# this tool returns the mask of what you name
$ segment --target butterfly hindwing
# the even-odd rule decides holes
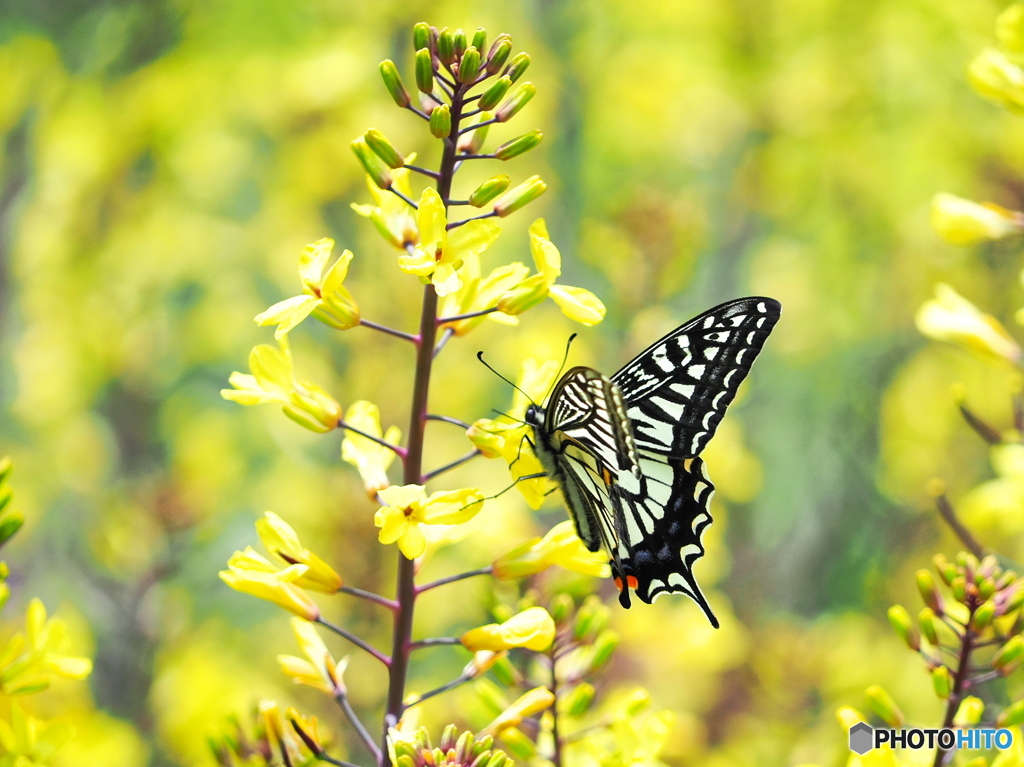
[[[755,297],[733,300],[705,312],[653,344],[610,378],[590,368],[574,367],[555,385],[546,410],[532,405],[525,418],[535,431],[537,454],[549,475],[559,483],[578,533],[589,550],[607,549],[623,606],[628,607],[631,587],[642,601],[650,603],[663,593],[686,593],[700,605],[716,628],[718,624],[693,575],[692,566],[704,553],[702,533],[711,522],[710,503],[714,488],[699,457],[780,315],[781,304],[769,298]]]

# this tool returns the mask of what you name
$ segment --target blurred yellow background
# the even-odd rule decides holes
[[[939,241],[928,225],[928,201],[938,190],[1024,208],[1024,122],[973,94],[964,65],[991,40],[1000,4],[987,0],[769,0],[442,2],[7,0],[0,11],[0,453],[16,461],[11,482],[27,528],[5,552],[14,574],[6,621],[14,628],[32,595],[70,621],[77,651],[96,662],[89,684],[64,682],[30,702],[36,714],[73,720],[79,734],[57,763],[74,767],[213,764],[205,741],[266,696],[319,713],[344,742],[347,730],[336,711],[277,673],[276,654],[296,652],[288,621],[274,607],[228,590],[216,577],[231,552],[255,541],[251,523],[267,509],[278,512],[354,586],[391,591],[395,550],[381,546],[359,475],[339,461],[340,434],[309,434],[270,408],[238,408],[218,395],[253,345],[271,340],[251,317],[296,290],[296,256],[305,244],[327,235],[356,254],[347,283],[367,318],[412,330],[419,304],[416,281],[400,277],[392,250],[348,206],[369,196],[348,142],[374,126],[430,167],[438,152],[415,117],[395,108],[379,78],[377,62],[394,58],[409,82],[413,22],[508,33],[534,60],[527,77],[540,91],[512,126],[492,128],[491,145],[538,127],[546,141],[509,172],[544,176],[550,191],[507,225],[493,263],[528,259],[526,225],[542,215],[563,255],[566,281],[595,291],[610,308],[605,323],[582,332],[572,359],[611,372],[661,333],[722,300],[752,293],[780,299],[784,316],[706,457],[720,493],[706,557],[695,569],[724,625],[718,632],[682,597],[612,613],[624,643],[610,675],[614,685],[642,684],[679,722],[663,758],[671,764],[734,765],[841,764],[849,753],[833,712],[844,703],[863,708],[865,686],[883,683],[914,722],[935,723],[941,709],[923,672],[885,623],[891,602],[913,603],[913,573],[936,552],[960,548],[936,518],[924,484],[940,476],[955,500],[991,473],[984,444],[961,422],[949,386],[962,381],[977,412],[1006,427],[1008,369],[920,338],[913,313],[941,279],[1007,322],[1022,301],[1016,243],[958,250]],[[434,381],[431,410],[471,421],[508,405],[508,388],[472,359],[478,349],[508,374],[526,357],[558,358],[574,326],[548,305],[510,329],[488,323],[445,349]],[[372,398],[387,424],[406,426],[411,356],[401,343],[360,328],[343,334],[308,322],[292,336],[299,373],[327,388],[342,404]],[[509,493],[476,520],[468,542],[440,551],[429,565],[438,576],[485,564],[509,545],[564,518],[558,503],[537,515]],[[486,621],[490,584],[479,578],[459,586],[466,600],[423,597],[421,634],[456,633]],[[378,608],[339,596],[327,602],[330,617],[383,646],[390,632]],[[346,676],[354,705],[370,717],[383,700],[384,676],[365,656],[354,655]],[[1024,520],[976,514],[974,533],[1009,557],[1022,557]],[[458,674],[467,654],[438,648],[424,655],[411,687],[426,690]],[[427,709],[426,722],[477,725],[470,690]],[[430,426],[430,464],[455,458],[469,447],[458,428]],[[502,467],[478,461],[452,478],[495,492],[507,481]]]

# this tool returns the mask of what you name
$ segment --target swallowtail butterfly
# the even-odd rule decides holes
[[[693,576],[692,566],[703,555],[702,532],[711,522],[709,506],[714,489],[700,456],[781,314],[781,303],[763,296],[736,299],[706,311],[660,339],[609,378],[590,368],[576,366],[556,383],[546,407],[531,404],[524,417],[535,433],[534,449],[546,472],[560,487],[578,534],[590,551],[607,550],[623,608],[630,606],[629,588],[646,604],[666,592],[684,592],[698,603],[716,629],[719,624]]]

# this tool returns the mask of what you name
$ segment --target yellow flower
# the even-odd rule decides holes
[[[40,767],[51,764],[53,757],[62,746],[74,736],[74,727],[65,723],[48,723],[26,714],[17,701],[11,701],[10,721],[0,720],[0,749],[3,753],[2,764],[14,767]]]
[[[468,650],[475,651],[488,650],[494,652],[519,647],[540,651],[548,649],[553,641],[555,634],[555,624],[549,613],[543,607],[532,607],[518,614],[501,624],[490,624],[470,630],[463,634],[460,641]]]
[[[463,676],[466,678],[476,678],[484,674],[497,663],[502,660],[507,656],[507,651],[502,651],[496,652],[487,650],[475,652],[473,658],[463,669]]]
[[[478,489],[468,488],[452,491],[436,492],[427,497],[423,485],[390,486],[380,491],[379,496],[384,506],[377,511],[374,520],[376,526],[380,528],[379,539],[381,543],[388,544],[397,542],[400,549],[407,558],[414,559],[423,554],[426,548],[426,541],[420,525],[449,525],[465,523],[474,517],[483,507],[484,496]]]
[[[320,617],[319,608],[312,600],[295,582],[309,571],[307,565],[297,564],[278,570],[268,561],[250,548],[243,552],[236,552],[228,562],[229,570],[219,572],[219,577],[230,587],[237,591],[255,596],[278,605],[305,620],[313,621]]]
[[[275,336],[279,340],[311,314],[325,324],[340,330],[356,327],[360,321],[359,309],[352,295],[343,285],[353,254],[347,248],[338,259],[327,269],[327,264],[335,243],[333,239],[324,238],[306,246],[300,257],[299,272],[302,281],[303,293],[278,302],[254,318],[259,326],[276,325]]]
[[[291,677],[295,683],[308,685],[321,690],[334,697],[346,694],[346,690],[342,676],[348,663],[348,658],[343,658],[339,663],[334,660],[315,627],[310,623],[293,617],[292,625],[299,644],[307,659],[285,654],[276,656],[284,674]]]
[[[361,205],[353,203],[351,207],[360,215],[368,217],[386,240],[403,252],[419,241],[414,208],[397,195],[388,190],[383,190],[367,175],[367,184],[375,204],[371,205]],[[410,171],[406,168],[391,170],[394,188],[411,198]],[[410,154],[406,159],[407,164],[415,161],[415,154]]]
[[[1024,231],[1024,215],[991,203],[981,204],[945,193],[935,195],[932,201],[931,216],[932,226],[942,238],[951,244],[965,246],[984,241],[1001,239]]]
[[[493,419],[478,419],[467,432],[467,436],[486,458],[503,457],[509,465],[513,479],[518,481],[520,477],[544,473],[543,467],[527,440],[532,429],[522,421],[530,401],[541,402],[550,388],[560,364],[554,361],[539,363],[532,358],[523,361],[517,385],[525,394],[516,389],[513,395],[513,403],[508,415]],[[548,477],[540,477],[516,482],[516,486],[533,509],[539,508],[545,497],[556,486]]]
[[[317,717],[313,716],[307,718],[302,715],[293,707],[289,707],[286,711],[286,717],[293,730],[306,746],[317,757],[325,752],[317,728]]]
[[[1000,51],[993,49],[986,49],[975,58],[968,67],[969,80],[978,93],[1012,111],[1020,112],[1024,110],[1024,71]]]
[[[463,284],[459,290],[443,298],[440,307],[440,316],[453,316],[473,313],[496,307],[499,297],[526,279],[529,273],[528,267],[518,262],[495,268],[485,278],[481,276],[478,256],[467,256],[459,273]],[[488,314],[447,323],[443,327],[451,328],[456,335],[464,335],[486,319],[509,325],[517,325],[519,321],[517,317],[496,311]]]
[[[369,497],[373,499],[380,490],[390,485],[387,475],[387,470],[395,458],[395,452],[354,432],[347,431],[342,446],[342,459],[357,468],[362,478]],[[391,444],[397,445],[401,439],[401,430],[392,425],[382,436],[378,407],[372,403],[360,400],[352,403],[345,414],[344,421],[363,432],[382,438]]]
[[[272,750],[280,754],[282,763],[287,765],[298,764],[301,760],[301,754],[298,737],[290,726],[286,726],[284,719],[276,702],[264,700],[259,703],[259,711],[264,723],[266,736]]]
[[[526,718],[545,710],[555,703],[555,696],[544,686],[532,689],[524,694],[514,702],[483,730],[477,735],[498,734],[508,728],[517,726]]]
[[[256,521],[256,528],[262,542],[269,553],[277,558],[287,566],[298,564],[306,565],[309,570],[295,582],[297,586],[329,594],[335,594],[343,585],[342,577],[320,558],[301,545],[294,530],[275,513],[268,511],[263,518]]]
[[[538,272],[501,296],[497,304],[500,311],[513,315],[517,315],[536,305],[550,295],[566,316],[587,326],[595,325],[604,318],[606,310],[602,302],[592,293],[582,288],[555,284],[561,273],[561,256],[559,250],[550,240],[544,219],[537,219],[529,228],[531,250]]]
[[[936,286],[936,298],[925,302],[918,311],[915,318],[916,325],[921,333],[932,339],[953,343],[969,349],[989,354],[1013,362],[1020,361],[1021,348],[1000,323],[990,315],[984,313],[948,285],[941,283]]]
[[[0,651],[0,691],[7,695],[31,694],[49,687],[51,676],[73,679],[84,679],[92,672],[92,662],[88,658],[65,655],[70,641],[65,623],[57,617],[48,619],[45,607],[39,599],[32,599],[26,610],[26,634],[16,633]]]
[[[492,220],[473,220],[449,232],[443,202],[437,192],[428,186],[421,195],[417,217],[420,241],[411,251],[399,256],[400,268],[407,273],[430,278],[439,296],[446,296],[459,290],[462,284],[458,271],[467,257],[478,256],[496,240],[500,232],[500,226]]]
[[[572,571],[597,577],[609,577],[610,570],[605,553],[588,551],[577,535],[572,522],[567,520],[556,525],[542,538],[535,538],[495,560],[493,564],[494,575],[500,580],[519,578],[541,572],[554,564]]]
[[[307,381],[296,379],[292,359],[286,338],[281,338],[280,349],[266,344],[253,347],[249,357],[249,364],[252,374],[244,374],[236,371],[231,374],[229,381],[234,388],[221,390],[221,397],[246,406],[273,403],[282,405],[283,412],[290,418],[309,430],[322,433],[334,430],[341,415],[341,407],[332,397],[319,387]]]

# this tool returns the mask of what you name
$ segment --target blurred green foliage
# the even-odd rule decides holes
[[[230,553],[250,542],[252,521],[267,508],[280,513],[353,584],[388,591],[393,552],[379,546],[362,483],[339,459],[338,435],[319,439],[270,411],[235,408],[217,393],[266,333],[251,322],[254,314],[294,291],[295,257],[304,244],[329,235],[357,254],[347,281],[366,317],[412,328],[416,300],[395,295],[393,255],[348,207],[369,197],[347,143],[372,125],[408,151],[418,148],[420,126],[393,107],[375,67],[386,56],[410,72],[412,22],[507,31],[533,55],[538,94],[526,109],[546,140],[523,161],[553,187],[530,215],[544,215],[563,254],[567,282],[597,291],[610,309],[605,324],[582,335],[573,357],[610,371],[660,333],[715,302],[751,292],[777,297],[786,310],[741,402],[706,453],[721,498],[698,573],[724,625],[714,632],[688,601],[667,599],[610,617],[622,641],[610,674],[616,685],[644,684],[677,724],[661,758],[674,764],[839,764],[847,752],[833,712],[882,679],[911,721],[937,722],[942,709],[885,623],[888,604],[911,600],[913,573],[935,551],[956,547],[935,516],[924,484],[942,476],[954,498],[991,475],[985,448],[961,420],[949,384],[961,381],[980,415],[1004,424],[1006,369],[924,341],[913,330],[913,312],[941,279],[1006,321],[1021,301],[1015,243],[959,251],[939,242],[928,226],[927,201],[939,190],[1024,208],[1024,122],[973,96],[964,65],[989,39],[999,4],[988,0],[818,0],[438,2],[99,2],[9,0],[0,11],[0,453],[15,456],[26,529],[6,551],[21,582],[11,602],[37,595],[67,619],[80,653],[96,661],[90,684],[55,688],[32,701],[34,715],[71,720],[79,732],[62,765],[208,765],[205,740],[266,695],[337,722],[337,713],[275,674],[277,652],[292,652],[289,626],[272,608],[228,591],[215,577]],[[471,358],[478,347],[509,372],[526,356],[558,357],[572,328],[552,306],[527,317],[519,334],[488,326],[445,358],[435,380],[432,409],[470,420],[506,403],[508,392]],[[385,424],[403,422],[408,380],[393,373],[406,351],[357,329],[338,342],[327,328],[306,328],[293,340],[303,375],[329,388],[342,404],[372,396]],[[509,541],[536,534],[563,517],[556,507],[539,518],[507,496],[475,521],[473,546],[440,551],[430,565],[442,573],[485,563]],[[383,676],[357,656],[345,674],[357,709],[370,711],[381,703]],[[449,604],[427,596],[418,619],[424,636],[466,629]],[[975,533],[1020,560],[1023,528],[979,518]],[[414,687],[427,690],[457,675],[464,660],[435,649]],[[336,617],[371,640],[387,636],[372,605],[353,604]],[[432,430],[438,464],[466,450],[461,433]],[[502,239],[503,257],[526,258],[525,216]],[[499,466],[473,466],[473,484],[499,489],[505,480]],[[486,623],[487,583],[460,586]],[[493,127],[493,145],[516,135]]]

